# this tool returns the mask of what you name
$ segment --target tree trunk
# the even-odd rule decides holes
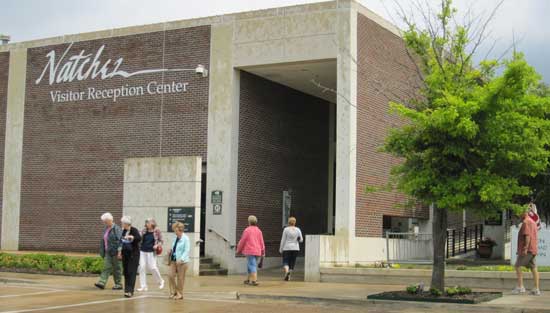
[[[433,211],[432,231],[433,237],[433,262],[431,287],[443,291],[445,284],[445,263],[446,259],[445,250],[446,241],[447,219],[447,209],[439,209],[434,206]]]

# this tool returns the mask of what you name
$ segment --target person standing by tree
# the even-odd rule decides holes
[[[541,294],[539,287],[539,276],[536,264],[536,256],[538,252],[538,241],[537,226],[533,219],[529,216],[527,212],[523,212],[520,217],[523,222],[518,234],[517,245],[517,259],[515,264],[515,268],[517,277],[517,287],[511,292],[514,294],[525,294],[525,289],[523,283],[523,278],[522,267],[526,267],[530,269],[533,274],[534,284],[534,288],[531,292],[532,295],[540,296]]]

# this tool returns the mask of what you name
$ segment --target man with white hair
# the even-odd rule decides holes
[[[122,248],[120,244],[122,235],[122,228],[113,222],[113,217],[109,212],[102,214],[101,219],[105,225],[102,238],[100,244],[100,255],[104,260],[104,269],[100,276],[99,281],[94,285],[100,289],[104,289],[110,275],[113,274],[114,282],[113,290],[122,290],[121,279],[121,262],[119,261],[122,257]]]

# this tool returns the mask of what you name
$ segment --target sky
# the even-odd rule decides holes
[[[308,3],[319,2],[311,0],[139,0],[0,0],[0,33],[10,35],[13,42],[32,40],[70,34],[183,19]],[[496,42],[489,57],[498,58],[515,42],[516,49],[524,53],[528,62],[542,75],[545,82],[550,83],[550,62],[545,62],[550,56],[550,23],[549,18],[550,0],[505,0],[489,26],[491,34],[478,55],[478,60],[485,57],[490,47]],[[396,11],[395,1],[407,9],[410,4],[410,0],[357,0],[361,4],[395,24],[400,24]],[[455,0],[454,4],[460,12],[465,12],[470,8],[473,13],[488,15],[500,0]],[[433,3],[438,0],[425,0]]]

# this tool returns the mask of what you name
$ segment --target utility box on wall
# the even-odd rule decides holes
[[[164,237],[163,255],[158,258],[158,264],[161,272],[167,273],[166,256],[176,237],[169,224],[172,220],[183,221],[186,225],[187,234],[191,245],[188,275],[199,276],[200,240],[200,214],[202,157],[153,157],[151,158],[134,158],[125,160],[124,171],[124,185],[123,214],[131,216],[135,227],[141,230],[147,218],[154,218]]]

